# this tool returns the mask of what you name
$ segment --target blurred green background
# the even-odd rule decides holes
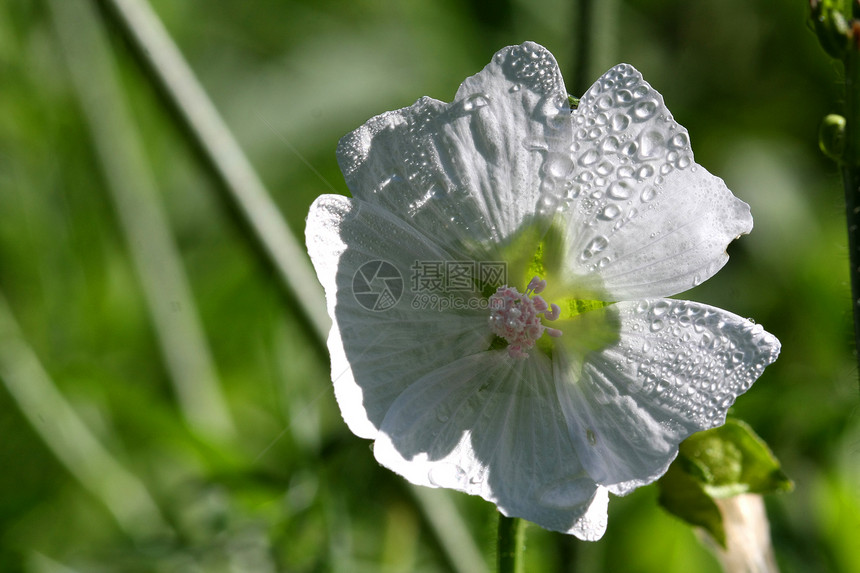
[[[469,547],[453,550],[444,538],[463,519],[488,567],[493,564],[495,509],[483,500],[448,492],[415,493],[402,479],[376,465],[366,441],[354,437],[341,421],[331,389],[326,353],[224,199],[222,192],[115,27],[109,26],[110,52],[134,123],[115,128],[106,150],[140,139],[158,196],[146,205],[161,206],[191,292],[187,298],[166,291],[168,316],[157,319],[142,287],[163,261],[136,267],[133,245],[145,260],[160,246],[128,237],[158,237],[159,218],[146,219],[147,208],[117,208],[124,186],[111,190],[91,133],[100,114],[83,115],[60,34],[86,41],[86,25],[54,17],[46,0],[0,0],[0,432],[0,571],[56,572],[219,571],[447,571],[469,560]],[[731,261],[716,277],[685,296],[754,318],[783,342],[782,356],[732,409],[766,439],[796,485],[795,491],[766,499],[777,557],[783,572],[860,571],[860,434],[841,184],[835,167],[817,151],[817,129],[824,114],[838,111],[841,69],[822,52],[808,27],[804,0],[600,0],[593,15],[594,49],[584,73],[575,78],[577,2],[531,0],[403,2],[389,0],[152,0],[154,8],[193,68],[301,241],[309,203],[321,193],[347,193],[333,153],[338,138],[380,112],[409,105],[423,94],[450,101],[462,79],[480,70],[498,48],[529,39],[554,52],[574,96],[615,62],[631,62],[662,95],[677,120],[689,129],[697,160],[752,206],[756,230],[730,247]],[[655,485],[610,501],[609,529],[602,542],[588,543],[528,528],[529,571],[718,572],[719,565],[692,530],[657,507]],[[163,351],[172,341],[212,383],[191,389],[214,402],[198,426],[177,393],[177,371]],[[100,82],[78,61],[78,82]]]

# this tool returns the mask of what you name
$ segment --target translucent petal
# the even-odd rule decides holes
[[[426,305],[425,297],[435,293],[414,292],[410,278],[415,261],[431,262],[451,260],[448,255],[403,221],[368,203],[335,195],[323,195],[311,206],[306,229],[307,246],[319,279],[325,289],[328,309],[333,325],[328,341],[335,394],[345,421],[356,435],[373,439],[390,405],[407,386],[425,374],[459,358],[488,348],[490,335],[487,326],[487,311],[469,307],[468,303],[481,297],[472,291],[450,291],[437,300],[462,303],[462,308],[454,312],[441,312],[438,306]],[[383,268],[380,261],[391,265]]]
[[[470,257],[484,256],[542,209],[555,209],[562,179],[573,169],[567,152],[570,142],[570,110],[561,76],[553,56],[542,46],[530,42],[500,50],[482,72],[464,81],[451,104],[424,97],[410,107],[376,116],[340,141],[337,152],[339,163],[353,196],[375,204],[405,220],[454,255]]]
[[[694,162],[688,131],[674,121],[662,98],[631,65],[621,64],[613,68],[598,80],[583,97],[573,116],[574,130],[573,159],[578,167],[571,181],[573,194],[565,209],[567,216],[567,247],[571,273],[582,276],[581,284],[588,286],[593,282],[608,291],[614,300],[632,300],[647,297],[672,295],[689,289],[715,274],[729,259],[725,251],[729,242],[753,228],[748,205],[733,196],[722,181]]]
[[[707,305],[668,299],[617,303],[621,329],[618,342],[602,350],[579,356],[568,353],[555,353],[554,368],[559,394],[578,453],[591,477],[614,493],[623,494],[662,475],[677,454],[679,443],[692,433],[723,424],[727,410],[778,356],[780,345],[776,338],[751,321]],[[575,332],[565,332],[563,336],[576,336]]]
[[[375,455],[382,464],[419,485],[450,488],[481,496],[497,505],[502,513],[527,519],[545,528],[573,534],[583,539],[599,539],[605,530],[607,495],[584,471],[576,455],[554,388],[550,360],[538,352],[526,360],[511,360],[504,351],[489,351],[464,358],[428,374],[408,388],[394,403],[386,416],[374,448]]]

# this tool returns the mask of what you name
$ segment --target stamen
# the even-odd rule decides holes
[[[531,292],[538,294],[546,288],[547,284],[546,280],[541,280],[538,276],[534,276],[529,283],[526,290],[526,293]]]
[[[541,322],[541,315],[548,320],[556,320],[560,315],[560,307],[556,304],[549,304],[537,294],[543,291],[547,285],[546,281],[535,276],[529,283],[524,294],[519,293],[516,288],[505,286],[499,287],[489,300],[490,315],[489,324],[491,332],[505,339],[509,344],[507,348],[508,354],[514,358],[526,358],[530,349],[534,347],[536,341],[546,331],[549,336],[557,338],[562,334],[561,330],[545,327]]]

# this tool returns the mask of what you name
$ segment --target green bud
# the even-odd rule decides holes
[[[851,24],[846,16],[840,10],[843,4],[841,0],[810,0],[811,16],[810,23],[813,30],[816,34],[823,49],[831,56],[838,59],[843,59],[851,47],[853,35]],[[853,3],[853,12],[858,10],[857,4]]]
[[[844,157],[846,142],[846,137],[845,133],[846,125],[846,121],[844,117],[836,114],[828,114],[822,121],[819,132],[819,145],[821,150],[824,154],[838,162],[842,162]]]
[[[764,494],[792,490],[793,483],[782,471],[779,463],[763,440],[755,434],[748,425],[738,420],[729,419],[723,426],[695,434],[681,444],[679,454],[667,472],[658,482],[660,490],[659,502],[666,510],[693,525],[705,529],[721,546],[726,547],[726,535],[723,518],[717,500],[744,494]]]

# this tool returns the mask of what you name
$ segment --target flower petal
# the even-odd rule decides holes
[[[574,196],[568,208],[567,252],[573,273],[603,289],[615,300],[633,300],[646,297],[673,295],[691,288],[714,275],[729,259],[725,251],[729,242],[753,229],[748,204],[734,197],[722,181],[694,162],[687,131],[673,120],[661,97],[632,66],[621,64],[613,68],[598,80],[583,97],[574,113],[574,158],[578,168],[571,182]]]
[[[425,374],[457,359],[486,349],[490,341],[486,310],[470,307],[469,303],[480,299],[479,294],[467,291],[446,293],[444,301],[450,304],[459,302],[463,308],[442,313],[439,306],[424,304],[409,289],[410,270],[416,261],[445,261],[451,258],[425,237],[399,219],[368,203],[335,195],[322,195],[311,206],[306,228],[307,247],[319,279],[326,291],[327,305],[333,324],[328,340],[335,393],[344,418],[355,435],[373,439],[390,405],[407,386]],[[380,269],[381,262],[388,263],[389,276],[375,279],[369,275]]]
[[[526,360],[510,359],[504,351],[489,351],[464,358],[430,373],[414,383],[393,404],[384,420],[374,447],[375,456],[382,464],[419,485],[451,488],[480,496],[496,504],[503,514],[526,518],[545,528],[573,534],[583,539],[599,539],[605,531],[607,496],[584,471],[578,459],[554,390],[550,361],[539,352]]]
[[[569,105],[561,76],[553,56],[542,46],[530,42],[500,50],[482,72],[464,81],[451,104],[424,97],[412,106],[377,116],[340,140],[337,152],[340,166],[353,196],[378,205],[405,220],[451,253],[466,259],[491,252],[538,211],[543,203],[554,206],[561,188],[543,176],[545,170],[565,176],[573,166],[566,151],[570,143]]]
[[[554,355],[554,368],[559,394],[578,453],[591,477],[610,491],[620,495],[656,479],[664,473],[677,453],[679,443],[692,433],[724,424],[727,410],[778,356],[780,345],[776,338],[748,320],[707,305],[668,299],[617,303],[621,329],[618,342],[602,350],[582,356],[561,352]]]

